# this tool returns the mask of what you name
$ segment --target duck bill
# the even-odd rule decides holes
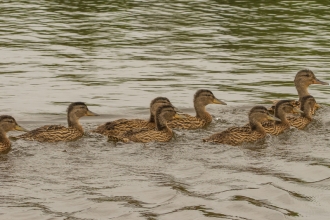
[[[19,125],[16,125],[14,129],[18,131],[23,131],[28,132],[28,130],[24,128]]]
[[[181,115],[176,113],[173,117],[173,119],[180,119],[187,118],[183,115]]]
[[[318,84],[325,85],[329,85],[329,83],[322,81],[316,78],[313,80],[313,84]]]
[[[88,110],[86,114],[86,116],[99,116],[99,115],[89,110]]]
[[[282,121],[280,119],[274,116],[270,115],[268,115],[267,118],[268,120],[275,121]]]
[[[226,103],[216,98],[213,99],[213,104],[215,104],[228,105]]]
[[[318,103],[315,103],[315,108],[318,109],[321,107]]]
[[[293,107],[293,113],[305,113],[303,111],[295,107],[294,109]]]

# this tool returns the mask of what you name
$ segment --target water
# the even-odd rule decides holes
[[[0,155],[0,219],[145,219],[152,220],[181,219],[254,219],[328,219],[330,202],[329,119],[330,86],[310,86],[310,92],[323,107],[317,114],[313,123],[304,131],[291,130],[278,137],[268,137],[260,143],[234,147],[201,143],[202,138],[231,126],[246,124],[248,110],[255,104],[269,104],[271,99],[286,98],[298,99],[293,80],[296,71],[305,68],[311,68],[320,80],[330,82],[329,70],[330,32],[328,6],[327,1],[221,1],[75,1],[18,1],[2,1],[0,19],[0,66],[0,106],[1,114],[11,114],[21,124],[30,129],[46,124],[65,124],[65,110],[69,102],[84,101],[94,111],[103,116],[83,118],[82,123],[87,131],[103,122],[119,118],[148,118],[149,101],[158,96],[166,96],[182,111],[193,114],[192,96],[198,88],[211,89],[217,97],[227,102],[228,106],[208,106],[208,110],[217,118],[207,129],[192,131],[177,131],[177,138],[166,144],[120,144],[116,146],[99,136],[89,135],[75,142],[54,144],[14,141],[12,151],[6,155]]]

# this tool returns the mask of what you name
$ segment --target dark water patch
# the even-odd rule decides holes
[[[243,196],[236,196],[232,199],[235,201],[247,201],[249,203],[259,207],[263,207],[275,210],[280,212],[284,214],[284,215],[298,217],[299,215],[299,213],[282,208],[274,206],[270,204],[265,200],[261,201],[262,200],[255,200],[255,199]]]

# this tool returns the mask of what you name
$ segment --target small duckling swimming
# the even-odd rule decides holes
[[[160,142],[167,142],[171,140],[174,135],[172,129],[167,126],[167,121],[172,120],[170,119],[184,117],[177,114],[176,110],[172,105],[168,104],[163,104],[158,107],[155,114],[155,119],[156,129],[150,129],[146,128],[138,129],[134,129],[126,132],[121,136],[113,137],[115,136],[109,136],[109,140],[120,141],[125,142],[129,142],[129,141],[145,143],[153,141]]]
[[[290,128],[290,124],[287,118],[287,114],[294,113],[304,113],[292,104],[292,100],[282,100],[278,102],[277,102],[275,106],[275,117],[279,118],[281,120],[274,123],[269,121],[262,124],[267,134],[268,133],[274,135],[278,135],[286,130]]]
[[[329,85],[329,83],[322,81],[316,78],[315,74],[310,70],[308,69],[302,69],[304,70],[300,70],[296,75],[294,81],[295,86],[299,96],[299,102],[296,102],[297,107],[300,108],[300,104],[302,100],[303,97],[306,96],[310,95],[308,91],[308,87],[312,84]],[[320,107],[318,106],[320,105],[315,105],[315,106],[312,110],[312,114],[314,114],[315,110]],[[273,105],[270,110],[271,111],[276,107]],[[275,105],[277,101],[274,101],[274,103]]]
[[[24,132],[28,131],[16,123],[16,121],[12,116],[6,115],[1,115],[0,118],[0,153],[7,153],[10,151],[11,147],[11,143],[6,134],[7,132],[15,130],[20,131],[26,131]]]
[[[301,98],[301,106],[300,110],[303,112],[301,116],[299,117],[289,117],[288,120],[291,126],[295,127],[299,129],[304,129],[312,120],[312,110],[315,108],[316,102],[313,96],[309,95],[308,95]]]
[[[141,128],[153,129],[156,127],[154,115],[158,107],[165,104],[172,105],[168,98],[164,97],[158,97],[154,99],[153,99],[150,104],[150,116],[149,120],[135,119],[119,119],[114,121],[108,122],[102,125],[101,125],[92,131],[93,132],[101,134],[108,136],[119,136],[128,131],[134,129],[143,129]]]
[[[68,127],[63,126],[59,125],[46,125],[26,133],[17,137],[23,139],[31,141],[48,142],[71,141],[77,140],[83,136],[84,132],[83,128],[79,122],[79,119],[84,116],[99,116],[95,113],[91,112],[88,108],[85,103],[81,102],[76,102],[71,104],[70,104],[67,110],[67,115]]]
[[[185,114],[185,118],[176,118],[168,122],[168,126],[171,128],[182,129],[195,129],[204,127],[208,125],[212,122],[212,116],[207,112],[205,107],[209,104],[219,104],[226,105],[226,103],[216,98],[213,93],[209,90],[201,89],[196,92],[194,96],[194,107],[196,112],[196,116],[193,116]]]
[[[246,142],[254,142],[265,137],[267,133],[266,133],[265,129],[261,124],[270,120],[275,121],[279,121],[281,120],[269,114],[267,109],[263,106],[255,106],[250,110],[249,115],[249,127],[232,127],[222,132],[211,135],[209,138],[203,139],[204,142],[209,142],[225,144],[236,146]]]

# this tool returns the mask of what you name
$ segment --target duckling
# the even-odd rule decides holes
[[[101,125],[92,131],[93,132],[101,134],[108,136],[119,136],[128,131],[132,129],[140,129],[145,128],[152,129],[156,128],[154,115],[159,105],[167,104],[172,105],[168,98],[164,97],[158,97],[154,99],[153,99],[150,104],[150,116],[149,120],[135,119],[119,119],[114,121],[108,122],[102,125]]]
[[[295,127],[299,129],[304,129],[312,120],[312,112],[311,110],[315,108],[316,102],[313,96],[309,95],[308,95],[301,98],[301,109],[299,109],[303,112],[301,116],[299,117],[289,117],[288,120],[291,126]]]
[[[277,135],[290,128],[290,124],[288,120],[287,119],[287,114],[292,113],[303,113],[301,110],[296,107],[293,106],[292,101],[293,100],[282,100],[278,102],[277,102],[275,106],[275,117],[279,118],[281,120],[274,123],[272,122],[266,122],[262,124],[266,132],[270,134]]]
[[[0,118],[0,153],[6,153],[10,151],[11,147],[11,143],[6,134],[7,132],[15,130],[20,131],[26,131],[24,132],[28,131],[16,123],[16,121],[12,116],[6,115],[1,115]]]
[[[309,85],[313,84],[328,85],[329,85],[329,83],[321,81],[322,80],[317,79],[315,75],[312,71],[308,69],[303,69],[305,70],[300,70],[296,75],[294,81],[295,86],[299,96],[299,102],[296,103],[297,107],[300,108],[300,103],[302,99],[302,97],[309,95],[308,89]],[[312,110],[312,114],[314,114],[315,110],[320,107],[319,105],[315,105],[315,106]],[[271,111],[276,107],[273,105],[270,110]],[[274,104],[276,104],[277,100],[276,101],[275,99]]]
[[[216,98],[213,93],[209,90],[208,90],[203,89],[199,90],[195,93],[193,103],[194,101],[194,107],[196,112],[196,116],[193,116],[185,114],[185,118],[179,118],[181,119],[176,118],[168,122],[168,126],[171,128],[184,129],[195,129],[204,127],[208,125],[212,122],[212,117],[206,110],[206,105],[211,104],[219,104],[226,105],[226,103]]]
[[[267,109],[263,106],[254,106],[250,111],[248,116],[249,118],[249,127],[232,127],[222,132],[211,135],[209,138],[203,139],[204,142],[210,142],[226,144],[230,145],[235,146],[239,145],[245,142],[253,142],[263,138],[267,135],[264,126],[263,128],[262,123],[269,121],[267,120],[277,121],[281,120],[269,114]]]
[[[26,140],[44,142],[50,142],[69,141],[73,141],[83,136],[84,132],[83,128],[79,122],[79,119],[84,116],[98,116],[98,114],[91,112],[88,108],[85,103],[81,102],[77,102],[70,104],[67,110],[67,115],[68,127],[63,126],[59,125],[46,125],[19,136],[16,138],[21,138]]]
[[[120,136],[109,136],[109,140],[112,140],[125,142],[129,142],[129,141],[145,143],[153,141],[162,142],[167,142],[171,140],[174,135],[173,131],[167,125],[167,121],[168,121],[174,118],[179,118],[184,117],[177,114],[176,110],[172,105],[168,104],[165,104],[158,106],[155,115],[155,119],[156,129],[141,128],[143,129],[134,129],[126,132]]]

